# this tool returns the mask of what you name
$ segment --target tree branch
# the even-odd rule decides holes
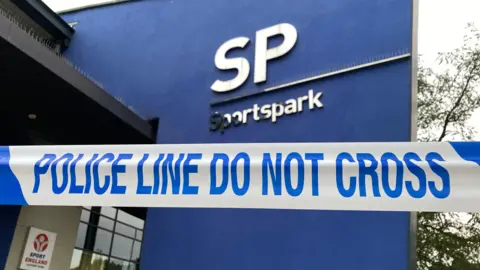
[[[437,140],[439,142],[443,140],[447,134],[447,130],[448,126],[450,123],[450,118],[454,111],[457,109],[465,95],[468,90],[471,81],[473,77],[473,73],[476,69],[476,61],[468,74],[468,77],[466,82],[459,96],[454,104],[454,106],[450,109],[445,118],[444,124],[442,128],[442,132]]]
[[[435,227],[428,224],[424,224],[424,226],[429,228],[435,231],[440,234],[444,235],[444,236],[456,239],[458,241],[463,242],[474,243],[472,244],[477,243],[478,239],[478,237],[463,237],[459,235],[455,234],[451,232],[445,231]]]

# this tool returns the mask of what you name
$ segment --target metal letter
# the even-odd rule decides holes
[[[267,67],[267,61],[284,55],[290,51],[296,43],[297,39],[297,32],[294,26],[287,23],[283,23],[257,31],[256,35],[255,58],[255,63],[254,82],[258,83],[266,81]],[[284,36],[284,42],[280,45],[274,48],[268,49],[268,38],[280,34]]]
[[[211,89],[216,92],[227,92],[232,90],[240,86],[247,80],[250,70],[249,61],[245,58],[237,58],[227,59],[225,56],[228,51],[233,48],[243,48],[249,43],[249,39],[245,37],[239,37],[230,40],[221,45],[217,51],[215,57],[215,64],[218,69],[222,70],[237,69],[239,74],[232,80],[224,81],[217,80],[212,84]]]

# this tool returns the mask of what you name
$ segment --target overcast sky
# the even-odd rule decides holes
[[[436,57],[439,52],[450,51],[462,45],[462,37],[465,33],[464,29],[469,22],[474,22],[480,29],[480,0],[420,0],[419,30],[419,52],[422,56],[423,62],[427,65],[434,66]],[[116,0],[45,0],[43,1],[54,10],[59,11],[86,5],[90,5],[101,2],[113,2]],[[473,125],[477,127],[477,131],[480,132],[480,110],[478,110],[470,122]],[[480,141],[480,133],[477,137]]]
[[[465,28],[470,21],[480,28],[480,0],[420,0],[419,29],[419,52],[425,64],[434,66],[436,57],[439,52],[443,52],[450,51],[462,45],[463,37],[466,32]],[[470,122],[471,125],[475,126],[478,132],[480,132],[480,110],[477,110]],[[480,141],[480,135],[478,133],[476,139]]]
[[[91,5],[97,4],[101,3],[116,2],[115,0],[43,0],[44,3],[48,5],[51,9],[57,12],[76,8]]]

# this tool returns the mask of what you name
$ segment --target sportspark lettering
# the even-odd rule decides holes
[[[320,100],[322,96],[322,92],[314,93],[314,90],[309,90],[307,95],[301,96],[295,99],[289,99],[284,102],[279,102],[261,105],[255,104],[250,108],[222,115],[217,112],[210,117],[211,124],[210,129],[212,131],[220,130],[222,133],[233,124],[235,126],[247,124],[250,118],[256,121],[265,120],[269,119],[273,123],[277,122],[281,116],[294,114],[302,112],[307,106],[309,110],[324,108]]]

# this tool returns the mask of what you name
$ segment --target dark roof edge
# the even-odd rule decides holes
[[[99,86],[83,75],[71,64],[61,57],[57,55],[23,30],[17,25],[3,16],[0,16],[0,37],[7,41],[50,71],[88,97],[135,129],[154,143],[156,140],[156,131],[148,121],[143,119],[138,115],[125,106]]]
[[[68,43],[72,38],[75,32],[75,30],[71,27],[56,13],[51,9],[41,0],[12,0],[13,3],[36,23],[43,28],[49,33],[57,40],[63,40],[65,47]]]

